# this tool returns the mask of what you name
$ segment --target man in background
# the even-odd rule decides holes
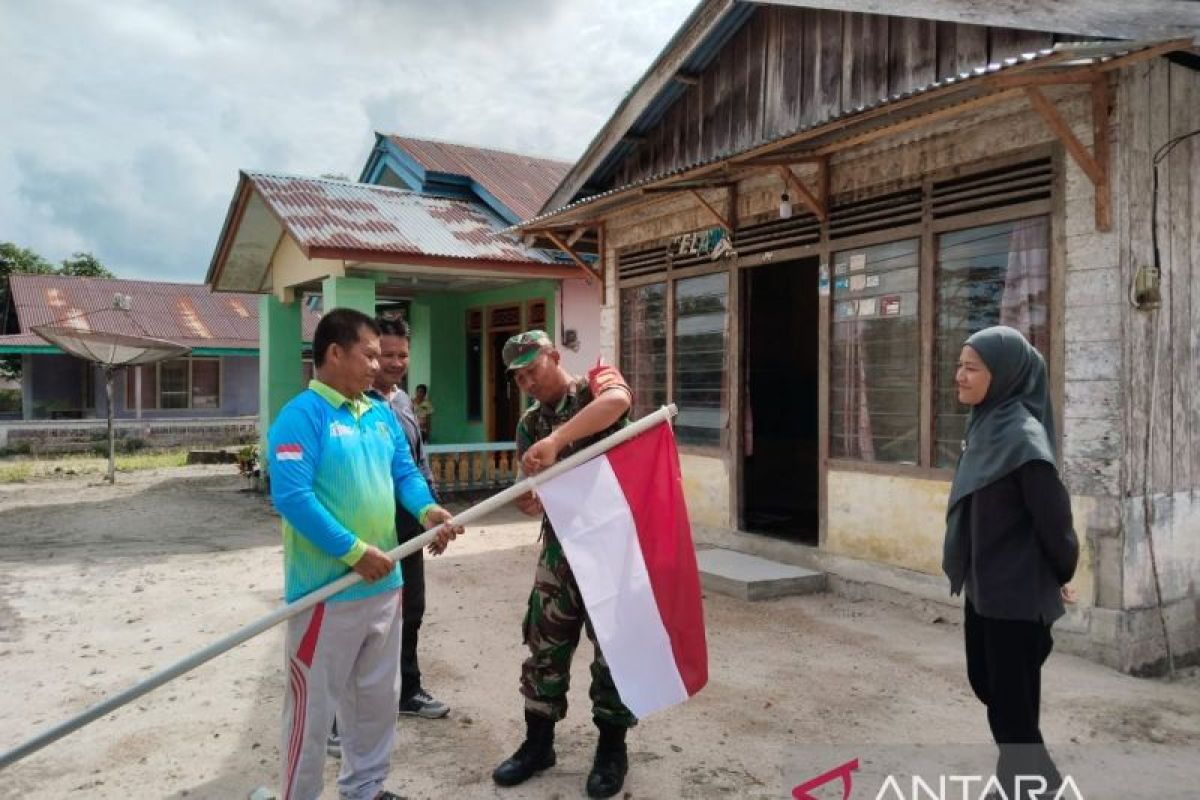
[[[399,714],[432,719],[445,717],[450,711],[449,706],[433,697],[423,688],[417,654],[418,636],[425,610],[425,585],[423,552],[418,550],[401,560],[401,569],[404,581],[402,600],[401,688]],[[401,386],[407,373],[410,354],[410,333],[407,323],[402,320],[379,319],[381,351],[380,369],[368,394],[387,403],[405,433],[413,460],[425,478],[435,498],[434,483],[424,446],[424,440],[412,401]],[[423,533],[424,529],[416,518],[399,506],[396,517],[397,538],[401,544]]]

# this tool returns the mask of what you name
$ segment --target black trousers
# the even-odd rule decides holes
[[[968,678],[973,691],[987,709],[987,718],[994,740],[1001,748],[995,774],[1006,788],[1007,797],[1015,797],[1014,785],[1015,775],[1042,776],[1053,790],[1060,783],[1061,777],[1044,745],[1039,725],[1040,709],[1041,668],[1054,646],[1049,626],[1036,621],[1008,620],[984,617],[978,614],[968,598],[965,605],[964,631]]]
[[[401,603],[402,619],[400,664],[401,684],[400,697],[402,701],[410,698],[422,688],[417,652],[419,631],[425,611],[425,583],[423,550],[419,550],[400,560],[401,572],[404,581]],[[413,521],[408,526],[398,517],[397,522],[399,543],[403,543],[423,533],[423,529]]]

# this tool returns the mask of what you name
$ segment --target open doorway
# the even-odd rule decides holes
[[[743,451],[743,529],[816,545],[819,533],[819,415],[818,406],[819,354],[818,259],[814,257],[751,268],[743,271],[742,308],[744,354]]]
[[[517,329],[498,331],[493,330],[489,332],[490,373],[492,377],[490,389],[491,393],[491,428],[490,441],[510,442],[514,440],[521,411],[521,402],[520,393],[514,382],[510,379],[503,361],[502,353],[505,342]]]

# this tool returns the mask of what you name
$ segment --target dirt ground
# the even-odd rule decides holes
[[[0,487],[0,751],[267,613],[281,601],[279,519],[225,467],[189,467],[121,476],[115,489],[72,479]],[[712,676],[708,687],[690,702],[645,721],[630,734],[631,767],[626,798],[787,797],[786,767],[805,747],[835,743],[989,743],[983,711],[968,690],[957,624],[931,622],[904,608],[825,595],[749,603],[710,593],[705,600]],[[558,730],[559,766],[517,789],[498,790],[489,771],[520,742],[522,705],[516,686],[523,652],[518,629],[534,568],[536,525],[507,510],[477,527],[427,567],[429,602],[420,651],[426,686],[454,707],[448,720],[401,719],[390,788],[410,798],[579,798],[595,741],[586,696],[590,645],[583,644],[576,662],[572,712]],[[0,775],[2,798],[245,798],[256,786],[277,784],[282,678],[281,635],[275,629],[17,764]],[[1072,656],[1055,653],[1044,673],[1043,730],[1049,742],[1080,745],[1160,743],[1191,750],[1200,745],[1200,680],[1169,682],[1134,679]],[[327,765],[328,798],[337,766]]]

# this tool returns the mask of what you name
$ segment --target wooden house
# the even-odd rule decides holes
[[[671,400],[679,406],[677,433],[691,515],[708,540],[819,565],[852,582],[865,565],[892,584],[946,598],[940,563],[946,497],[966,418],[953,390],[953,369],[962,341],[973,331],[999,322],[1020,328],[1049,361],[1060,434],[1061,468],[1072,497],[1083,553],[1076,584],[1083,598],[1059,629],[1072,646],[1124,670],[1147,671],[1200,656],[1200,436],[1200,162],[1200,62],[1193,38],[1200,30],[1200,4],[1080,2],[1058,16],[977,2],[751,2],[704,0],[629,93],[540,211],[518,227],[539,245],[599,255],[606,288],[601,320],[603,343],[633,384],[639,413]]]

